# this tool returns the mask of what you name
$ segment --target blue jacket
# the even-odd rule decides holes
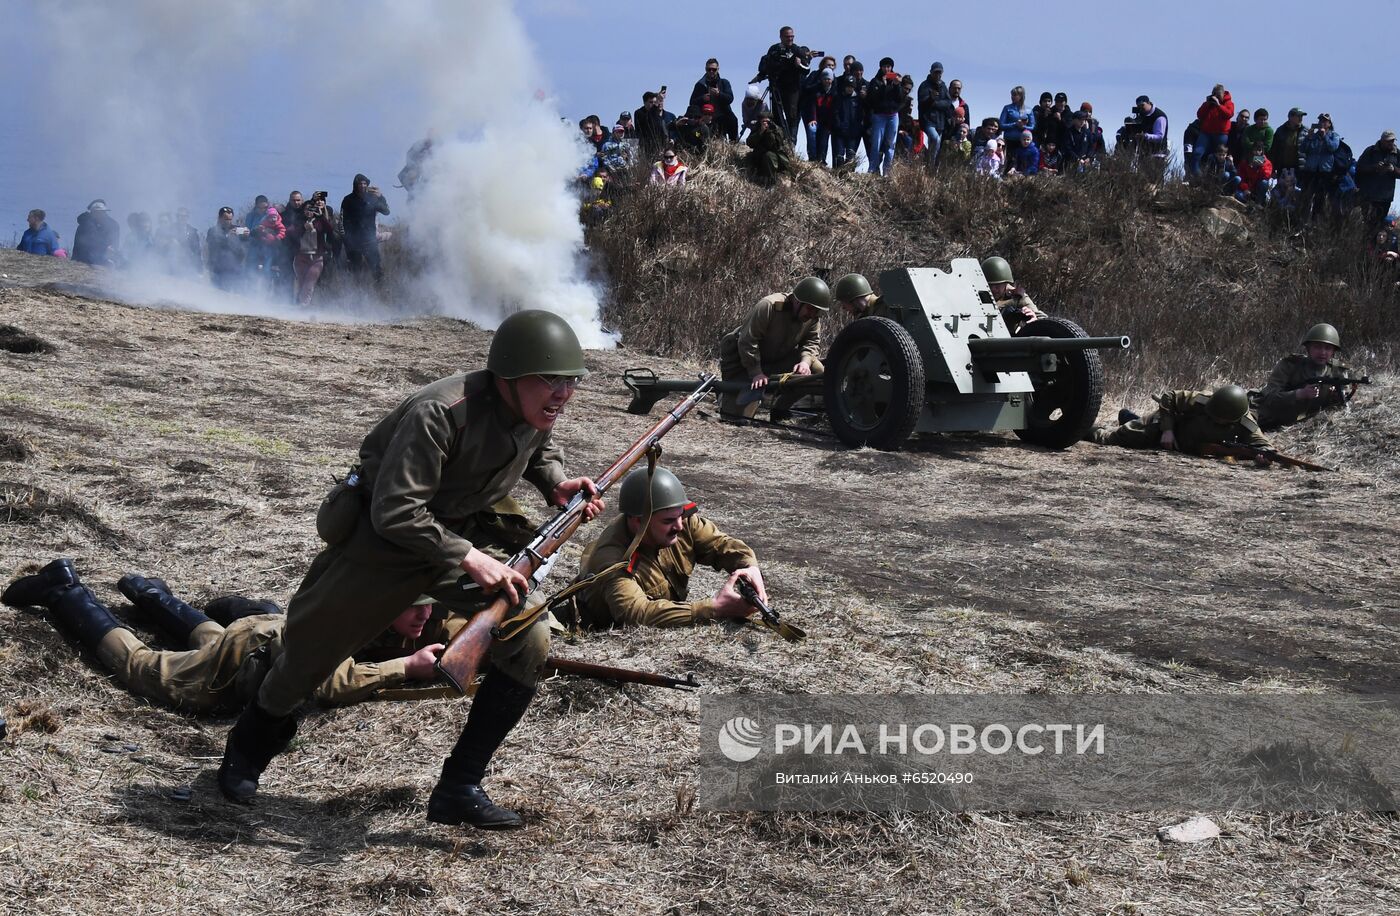
[[[1040,148],[1033,142],[1027,146],[1021,146],[1018,141],[1018,145],[1012,148],[1010,154],[1011,160],[1010,167],[1023,175],[1036,175],[1039,170]]]
[[[56,233],[45,222],[37,229],[26,229],[16,250],[37,255],[52,255],[60,247]]]
[[[1299,151],[1303,171],[1330,173],[1334,165],[1334,154],[1340,143],[1340,136],[1334,131],[1329,130],[1323,133],[1308,132],[1299,142]]]
[[[1002,135],[1008,144],[1018,144],[1023,130],[1018,123],[1023,117],[1027,122],[1025,130],[1035,130],[1036,124],[1034,109],[1025,107],[1018,108],[1012,104],[1007,104],[1002,109],[999,121],[1002,131]]]

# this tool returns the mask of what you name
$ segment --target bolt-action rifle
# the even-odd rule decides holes
[[[1324,393],[1329,389],[1335,390],[1339,402],[1345,403],[1353,397],[1356,391],[1356,386],[1372,384],[1368,375],[1357,378],[1342,376],[1332,376],[1324,377],[1320,376],[1303,381],[1299,387],[1317,386]],[[1350,392],[1346,391],[1347,387],[1351,389]]]
[[[634,683],[665,688],[683,690],[693,690],[702,686],[695,678],[693,673],[688,673],[685,679],[649,672],[608,666],[549,656],[544,665],[545,672],[563,674],[620,683]]]
[[[1200,454],[1206,457],[1214,457],[1230,459],[1264,460],[1268,463],[1276,463],[1284,466],[1295,467],[1315,472],[1336,470],[1312,462],[1286,455],[1275,450],[1256,447],[1241,443],[1206,443],[1200,447]]]
[[[739,578],[736,583],[736,587],[741,597],[759,611],[763,625],[777,633],[787,641],[796,642],[806,638],[806,632],[800,628],[780,619],[779,614],[770,607],[760,596],[752,584],[746,578]]]
[[[584,520],[584,508],[595,495],[600,496],[617,483],[639,461],[659,445],[660,440],[704,398],[714,381],[714,376],[704,376],[692,392],[627,449],[610,467],[594,480],[596,493],[578,492],[556,516],[538,528],[532,541],[511,558],[508,565],[526,577],[533,589],[552,567],[551,559],[564,543],[570,539]],[[503,595],[497,595],[487,607],[476,613],[448,644],[437,662],[438,671],[461,693],[466,693],[478,673],[483,659],[492,642],[501,635],[501,627],[517,608]],[[466,591],[479,587],[465,573],[458,581],[459,587]]]

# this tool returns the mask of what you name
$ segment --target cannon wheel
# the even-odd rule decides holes
[[[1015,431],[1022,440],[1054,449],[1065,449],[1079,441],[1090,431],[1098,415],[1103,395],[1103,371],[1100,355],[1094,350],[1058,354],[1058,371],[1046,374],[1032,373],[1034,393],[1025,429]],[[1018,336],[1042,336],[1056,338],[1088,337],[1080,326],[1068,319],[1048,317],[1027,322],[1018,332]]]
[[[841,331],[830,350],[825,367],[825,407],[833,430],[844,443],[853,447],[870,446],[883,450],[898,450],[913,432],[922,410],[925,388],[924,368],[918,348],[909,333],[895,321],[879,317],[867,317],[852,322]]]

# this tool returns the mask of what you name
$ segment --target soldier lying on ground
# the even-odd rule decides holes
[[[838,280],[833,289],[832,296],[841,307],[854,319],[865,317],[890,317],[890,309],[883,299],[875,295],[867,278],[860,273],[849,273]]]
[[[584,552],[578,582],[597,577],[576,599],[579,623],[595,629],[624,624],[672,627],[706,623],[718,618],[744,618],[756,610],[736,592],[736,581],[746,578],[766,602],[767,594],[754,552],[740,540],[723,534],[712,522],[700,516],[674,473],[657,466],[651,481],[651,514],[647,520],[647,473],[645,469],[633,470],[622,482],[619,499],[620,514]],[[729,579],[711,599],[688,601],[689,576],[698,563],[730,574]]]
[[[789,294],[774,293],[761,299],[753,308],[745,321],[722,338],[719,351],[721,378],[726,381],[744,381],[751,387],[748,397],[726,392],[720,401],[721,416],[730,419],[752,418],[756,414],[763,389],[769,384],[771,375],[790,373],[801,376],[822,375],[823,366],[820,360],[819,319],[830,309],[831,293],[826,283],[818,277],[807,277],[799,282]],[[780,419],[805,392],[779,393],[770,412],[774,419]]]
[[[1276,365],[1262,391],[1250,392],[1251,407],[1257,413],[1261,429],[1274,429],[1309,419],[1324,409],[1343,405],[1356,389],[1353,385],[1349,394],[1334,386],[1320,386],[1311,381],[1320,378],[1349,378],[1349,367],[1336,358],[1341,349],[1339,333],[1331,324],[1316,324],[1308,331],[1301,343],[1305,353],[1285,355]]]
[[[1011,267],[1004,258],[993,256],[980,263],[995,303],[1011,333],[1015,334],[1020,326],[1027,321],[1045,317],[1027,293],[1015,283]]]
[[[14,580],[0,599],[14,607],[42,607],[52,611],[56,624],[75,635],[130,691],[173,708],[195,711],[240,708],[254,696],[269,668],[280,657],[286,619],[275,604],[232,597],[212,601],[203,613],[172,595],[163,581],[127,574],[117,587],[149,619],[187,649],[158,651],[147,646],[120,622],[79,579],[70,559],[55,560],[36,574]],[[407,681],[433,681],[437,654],[465,619],[433,617],[434,599],[424,595],[394,619],[386,631],[343,662],[315,691],[315,699],[329,706],[361,702],[383,689],[400,687]]]
[[[1247,394],[1239,385],[1227,385],[1212,392],[1185,390],[1168,391],[1156,398],[1160,409],[1140,418],[1126,410],[1120,412],[1120,426],[1111,430],[1106,427],[1096,427],[1088,436],[1096,443],[1130,448],[1179,450],[1197,455],[1202,445],[1238,443],[1261,449],[1272,449],[1272,444],[1263,436],[1255,419],[1250,413]]]

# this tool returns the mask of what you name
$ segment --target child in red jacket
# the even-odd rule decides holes
[[[1269,202],[1269,193],[1274,184],[1272,163],[1268,159],[1262,141],[1254,144],[1251,156],[1239,164],[1238,173],[1242,180],[1235,196],[1243,202],[1251,198],[1262,206]]]

